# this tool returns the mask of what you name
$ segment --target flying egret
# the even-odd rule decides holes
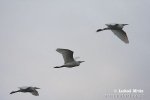
[[[119,38],[125,43],[129,43],[129,41],[126,33],[123,29],[124,26],[129,24],[104,24],[108,27],[102,29],[98,29],[97,32],[105,30],[110,30]]]
[[[56,50],[56,51],[62,54],[64,61],[64,65],[60,66],[53,67],[56,68],[60,68],[64,67],[71,68],[77,66],[81,65],[79,64],[85,61],[76,61],[73,56],[73,51],[72,51],[68,49],[63,49],[59,48],[57,49]]]
[[[39,96],[39,94],[37,90],[35,89],[41,89],[37,87],[19,87],[19,90],[15,91],[13,91],[9,94],[17,93],[15,92],[20,92],[27,93],[28,92],[35,96]]]

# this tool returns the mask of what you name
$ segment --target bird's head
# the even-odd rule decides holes
[[[122,28],[121,29],[125,26],[129,24],[116,24],[117,29],[118,28]]]

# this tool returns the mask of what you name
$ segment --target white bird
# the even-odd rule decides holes
[[[107,27],[102,29],[98,29],[97,32],[105,30],[110,30],[119,38],[125,43],[129,43],[129,41],[126,33],[123,29],[124,26],[129,24],[106,24]]]
[[[79,64],[85,61],[76,61],[73,56],[73,51],[72,51],[68,49],[63,49],[59,48],[57,49],[56,50],[56,51],[62,54],[64,61],[64,65],[60,66],[53,67],[56,68],[60,68],[64,67],[71,68],[77,66],[81,65]]]
[[[27,93],[28,92],[35,96],[39,96],[39,94],[37,90],[35,89],[41,89],[37,87],[31,87],[25,86],[27,87],[19,87],[19,90],[15,91],[13,91],[9,94],[11,94],[19,92]]]

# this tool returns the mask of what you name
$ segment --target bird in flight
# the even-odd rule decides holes
[[[125,43],[128,44],[129,42],[126,32],[123,30],[123,28],[125,25],[129,25],[127,24],[104,24],[108,27],[102,29],[98,29],[97,32],[103,31],[106,30],[110,30],[119,38]]]
[[[56,51],[60,53],[61,54],[62,54],[64,61],[64,65],[60,66],[53,67],[56,68],[60,68],[64,67],[71,68],[77,66],[81,65],[79,64],[85,61],[76,61],[73,56],[73,51],[72,51],[68,49],[57,48]]]
[[[13,91],[9,94],[11,94],[19,92],[27,93],[28,92],[35,96],[39,96],[39,94],[37,90],[35,89],[41,89],[37,87],[31,87],[25,86],[27,87],[19,87],[19,90],[15,91]]]

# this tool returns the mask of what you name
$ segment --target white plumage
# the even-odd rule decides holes
[[[19,90],[15,91],[13,91],[9,94],[11,94],[19,92],[27,93],[28,92],[35,96],[39,96],[39,94],[37,90],[35,89],[41,89],[37,87],[33,87],[25,86],[23,87],[19,87]]]
[[[123,29],[124,26],[129,24],[106,24],[107,27],[102,29],[98,29],[97,32],[105,30],[110,30],[120,39],[125,43],[129,43],[129,41],[126,33]]]
[[[85,61],[76,61],[73,56],[73,51],[72,51],[68,49],[63,49],[59,48],[57,49],[56,50],[56,51],[62,54],[64,61],[64,65],[60,66],[53,67],[55,68],[59,68],[64,67],[71,68],[77,66],[81,65],[79,64]]]

